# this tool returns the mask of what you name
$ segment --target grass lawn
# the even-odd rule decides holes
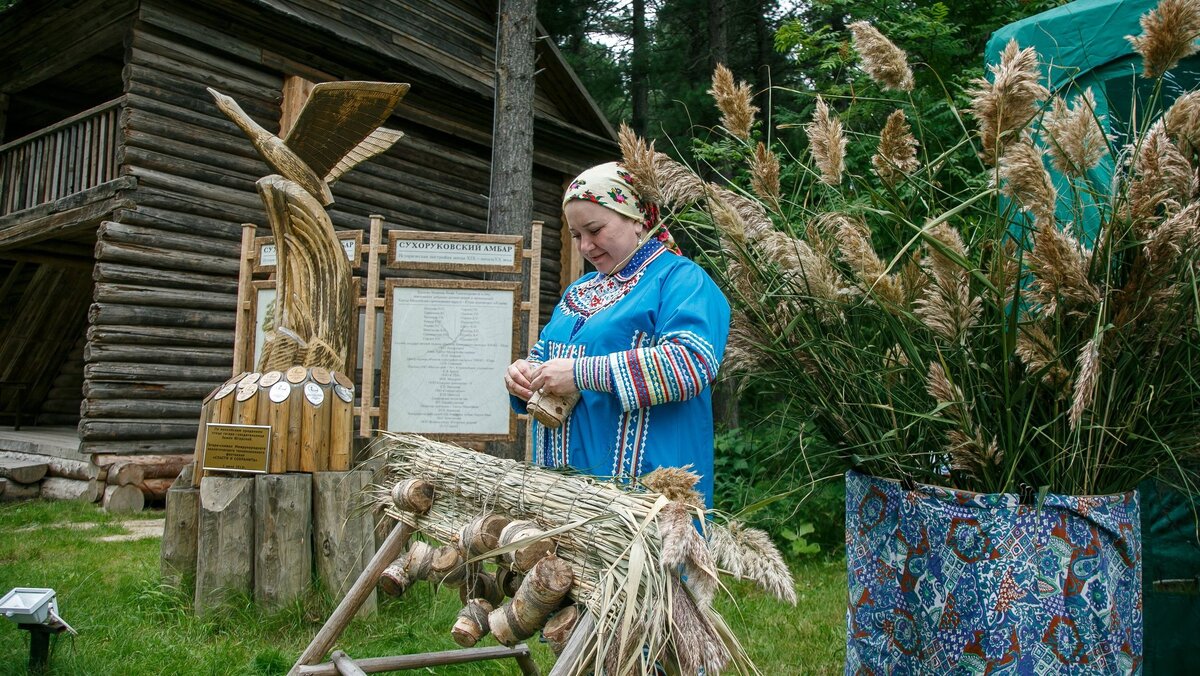
[[[121,520],[89,504],[37,501],[0,506],[0,594],[16,586],[49,587],[56,589],[61,614],[80,634],[73,638],[64,634],[52,640],[51,674],[168,674],[177,675],[284,674],[327,617],[334,603],[326,597],[267,616],[244,604],[201,622],[192,616],[190,598],[159,587],[159,538],[104,543],[99,538],[128,532]],[[742,585],[734,586],[739,602],[726,598],[717,603],[764,674],[840,673],[844,648],[845,571],[841,559],[811,559],[795,569],[799,602],[797,608],[788,607]],[[378,617],[353,622],[337,645],[352,656],[367,657],[455,649],[448,631],[459,608],[457,593],[420,584],[401,599],[382,599]],[[28,634],[7,622],[0,622],[0,674],[23,674],[28,656]],[[439,674],[519,674],[511,660],[441,668]],[[548,671],[554,656],[534,639],[530,644],[543,673]],[[141,515],[142,519],[162,518],[161,512]],[[481,645],[495,645],[488,638]]]

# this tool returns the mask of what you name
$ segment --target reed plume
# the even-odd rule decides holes
[[[1181,60],[1197,51],[1196,39],[1200,34],[1200,3],[1195,0],[1161,0],[1157,7],[1141,17],[1140,22],[1143,32],[1140,36],[1125,36],[1135,51],[1143,57],[1143,76],[1147,78],[1157,78],[1172,68]]]
[[[994,439],[989,443],[984,442],[982,430],[975,424],[970,405],[961,389],[950,380],[942,364],[937,361],[931,361],[927,377],[927,392],[942,408],[942,413],[953,420],[954,426],[947,433],[946,453],[950,457],[951,470],[975,476],[992,466],[999,466],[1003,460],[1003,452]]]
[[[1184,154],[1190,158],[1200,150],[1200,91],[1192,91],[1176,99],[1164,116],[1165,127],[1169,136]]]
[[[969,285],[969,271],[933,246],[926,244],[926,255],[922,265],[933,282],[926,285],[924,292],[916,303],[915,313],[935,334],[952,343],[958,343],[964,340],[967,332],[975,323],[982,308],[981,298],[971,296]],[[967,260],[967,252],[960,235],[955,229],[944,223],[935,227],[929,234],[962,260]]]
[[[842,258],[861,280],[861,289],[884,301],[885,306],[892,310],[904,304],[904,293],[900,282],[895,275],[888,274],[887,267],[877,254],[871,243],[869,230],[861,220],[843,216],[836,234]]]
[[[1016,135],[1038,112],[1040,102],[1048,95],[1048,91],[1040,82],[1041,75],[1037,52],[1032,48],[1020,49],[1015,40],[1010,40],[1003,51],[999,64],[988,67],[993,77],[990,83],[985,77],[972,80],[973,88],[967,93],[972,99],[971,112],[979,122],[982,149],[981,158],[989,164],[994,164],[1003,155],[1005,147],[1015,139]]]
[[[1026,138],[1008,147],[1000,161],[999,173],[1001,191],[1020,205],[1022,209],[1028,211],[1039,221],[1053,221],[1057,199],[1057,195],[1051,179],[1043,164],[1042,151]]]
[[[833,115],[822,97],[818,96],[811,123],[805,126],[809,142],[810,151],[820,172],[820,180],[827,185],[836,186],[841,183],[844,170],[844,161],[847,141],[844,136],[841,121]]]
[[[716,104],[722,115],[721,124],[730,134],[744,141],[748,142],[755,115],[759,109],[752,104],[752,92],[749,84],[742,82],[735,85],[732,72],[722,64],[717,64],[712,77],[712,88],[707,92],[716,99]]]
[[[765,531],[748,527],[736,521],[730,521],[726,527],[714,522],[708,523],[709,539],[709,549],[717,565],[735,577],[753,581],[764,591],[783,601],[795,605],[797,601],[794,580],[778,550]]]
[[[1042,124],[1047,135],[1052,164],[1059,172],[1069,176],[1084,176],[1086,172],[1096,166],[1107,151],[1106,139],[1099,123],[1102,118],[1096,116],[1094,95],[1090,87],[1076,98],[1072,107],[1061,97],[1055,97],[1050,111],[1044,118]]]
[[[622,164],[633,177],[632,183],[641,198],[657,204],[663,204],[663,196],[655,164],[655,151],[653,142],[647,143],[632,130],[623,121],[619,127],[618,138],[622,156]]]
[[[1052,220],[1035,220],[1033,246],[1026,259],[1033,276],[1028,295],[1040,306],[1036,310],[1045,314],[1055,313],[1063,305],[1073,307],[1097,303],[1100,299],[1100,291],[1089,279],[1087,257],[1076,239],[1057,227]]]
[[[690,465],[682,468],[672,467],[661,467],[643,476],[640,481],[649,490],[660,493],[673,502],[680,502],[701,509],[705,507],[703,497],[694,489],[700,479],[699,475],[689,470]]]
[[[1100,365],[1100,342],[1103,334],[1098,334],[1088,341],[1081,351],[1079,358],[1079,373],[1075,382],[1069,414],[1070,425],[1072,430],[1077,430],[1081,421],[1083,413],[1094,401]]]
[[[920,165],[916,155],[918,143],[912,133],[903,110],[897,109],[888,118],[881,132],[877,151],[871,160],[875,172],[886,185],[892,186],[901,178],[914,172]]]
[[[1052,387],[1059,387],[1069,379],[1070,374],[1060,363],[1057,353],[1057,348],[1054,341],[1041,326],[1031,323],[1020,327],[1015,346],[1015,352],[1031,373],[1041,373],[1041,380]]]
[[[912,72],[908,64],[905,52],[898,47],[867,21],[859,21],[850,25],[855,47],[858,52],[864,69],[874,82],[885,90],[912,91],[914,83]]]
[[[1159,220],[1159,208],[1171,213],[1190,200],[1195,191],[1196,179],[1190,164],[1168,136],[1164,121],[1160,120],[1153,124],[1142,140],[1133,159],[1133,177],[1129,187],[1127,210],[1138,234],[1142,235]]]
[[[751,186],[756,195],[770,206],[777,213],[781,213],[780,202],[780,163],[777,156],[761,142],[759,142],[751,159],[750,166]]]

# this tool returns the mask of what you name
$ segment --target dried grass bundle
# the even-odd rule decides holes
[[[1053,221],[1057,202],[1057,194],[1050,177],[1043,164],[1043,151],[1035,146],[1030,140],[1025,139],[1011,145],[1000,160],[999,175],[1001,182],[1001,191],[1020,205],[1022,209],[1028,211],[1039,221]]]
[[[884,90],[912,91],[914,85],[913,74],[908,64],[905,52],[898,47],[867,21],[861,21],[850,24],[849,28],[852,33],[855,48],[858,52],[864,69],[872,79]]]
[[[639,674],[643,664],[642,647],[646,646],[649,663],[679,653],[682,640],[697,654],[724,655],[721,667],[743,674],[758,673],[735,637],[724,631],[695,634],[678,633],[672,625],[676,570],[664,566],[663,519],[677,519],[681,509],[693,534],[692,518],[702,516],[702,512],[653,493],[629,492],[609,483],[496,458],[418,436],[384,432],[377,443],[377,450],[387,461],[386,476],[375,489],[376,500],[390,516],[412,523],[419,531],[442,542],[454,543],[464,525],[485,512],[533,522],[557,543],[556,556],[570,566],[574,575],[570,595],[587,608],[596,621],[596,630],[578,663],[571,665],[570,674],[581,674],[607,668],[609,674]],[[420,516],[394,510],[390,496],[391,485],[406,478],[421,478],[435,485],[435,497],[430,512]],[[712,606],[696,606],[696,620],[711,627],[725,627]],[[688,549],[684,557],[701,571],[716,567],[704,561],[708,548]],[[532,543],[523,539],[482,556],[491,556]],[[706,643],[715,635],[719,645]]]
[[[897,109],[888,118],[881,132],[877,151],[871,160],[875,172],[886,185],[892,186],[901,178],[914,172],[921,165],[917,159],[917,149],[918,143],[912,133],[903,110]]]
[[[709,523],[709,547],[716,564],[723,570],[737,578],[754,581],[760,588],[778,598],[793,605],[797,602],[793,578],[777,548],[764,531],[747,527],[737,521],[730,521],[726,527],[716,523]]]
[[[859,278],[861,289],[881,301],[884,306],[894,310],[904,304],[904,292],[900,282],[895,275],[889,274],[886,265],[879,257],[871,243],[870,232],[861,220],[843,216],[836,232],[841,257]]]
[[[1006,146],[1014,140],[1015,133],[1021,129],[1037,114],[1040,103],[1048,95],[1048,91],[1040,82],[1041,75],[1037,53],[1033,48],[1020,49],[1015,40],[1010,40],[1001,54],[1000,63],[989,67],[993,77],[991,82],[984,78],[973,80],[974,87],[968,93],[972,100],[971,111],[979,123],[982,149],[980,155],[988,164],[994,164],[1003,154]]]
[[[1157,78],[1172,68],[1182,59],[1198,51],[1195,40],[1200,34],[1200,3],[1195,0],[1161,0],[1157,7],[1141,17],[1140,22],[1143,32],[1140,36],[1125,36],[1136,52],[1142,55],[1144,67],[1143,76],[1149,78]]]
[[[741,82],[735,85],[732,72],[722,64],[717,64],[712,79],[712,88],[707,92],[716,99],[716,104],[722,115],[721,124],[731,135],[748,142],[755,115],[759,109],[753,105],[750,85],[745,82]]]
[[[811,123],[804,127],[809,141],[809,149],[820,172],[820,181],[828,185],[835,186],[841,184],[844,171],[844,161],[847,144],[840,120],[833,115],[822,97],[818,96]]]
[[[959,261],[968,261],[966,248],[958,231],[943,222],[931,230],[928,234],[959,260],[953,259],[945,253],[927,243],[925,247],[926,253],[922,266],[931,280],[916,303],[916,315],[921,318],[929,329],[947,341],[957,344],[965,340],[967,332],[976,322],[982,308],[982,299],[971,294],[969,282],[969,271]]]
[[[705,506],[703,498],[695,489],[700,479],[699,475],[689,470],[690,465],[684,468],[662,467],[654,470],[641,478],[640,483],[649,490],[663,495],[673,502],[680,502],[702,510]]]
[[[1099,122],[1104,118],[1095,114],[1095,99],[1090,87],[1076,97],[1073,106],[1069,106],[1062,97],[1055,97],[1051,109],[1043,119],[1042,124],[1047,136],[1053,166],[1060,172],[1069,176],[1083,176],[1098,164],[1107,151],[1107,143]]]

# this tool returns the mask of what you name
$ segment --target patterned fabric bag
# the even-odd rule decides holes
[[[1141,672],[1142,638],[1141,542],[1137,493],[1076,497],[1051,494],[1025,502],[1016,494],[981,494],[921,484],[907,490],[899,483],[850,471],[846,478],[846,532],[848,583],[846,674],[1125,674]]]

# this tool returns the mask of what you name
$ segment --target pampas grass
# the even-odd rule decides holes
[[[1162,0],[1156,8],[1142,17],[1140,21],[1143,32],[1140,36],[1125,36],[1135,51],[1143,57],[1143,75],[1147,78],[1158,78],[1176,65],[1182,59],[1197,52],[1196,40],[1200,35],[1200,3],[1195,0]]]
[[[1107,143],[1095,112],[1096,102],[1090,86],[1076,98],[1073,106],[1069,106],[1062,97],[1055,97],[1051,109],[1041,123],[1051,142],[1049,149],[1052,159],[1052,165],[1060,172],[1069,176],[1083,176],[1098,164],[1107,153]]]
[[[841,122],[832,113],[822,97],[818,96],[811,123],[805,126],[809,141],[809,148],[815,163],[819,169],[821,182],[831,186],[837,186],[842,182],[847,141],[843,134]]]
[[[871,160],[874,170],[885,185],[892,186],[905,176],[913,173],[920,166],[916,156],[918,143],[912,133],[903,110],[897,110],[890,114],[881,132],[877,151]]]
[[[980,155],[985,162],[993,164],[1003,155],[1006,147],[1015,140],[1016,134],[1038,113],[1041,102],[1047,97],[1048,91],[1041,83],[1041,73],[1036,51],[1031,48],[1021,49],[1015,40],[1011,40],[1002,52],[999,64],[989,67],[993,77],[990,82],[984,78],[973,80],[973,87],[968,93],[972,100],[971,111],[978,122],[982,148]]]
[[[707,92],[716,99],[716,104],[722,115],[722,125],[731,135],[744,141],[749,140],[751,128],[754,121],[754,116],[759,110],[752,102],[751,87],[745,81],[735,85],[732,72],[722,64],[718,64],[712,77],[712,88]]]
[[[906,54],[868,22],[860,21],[850,24],[849,28],[854,38],[854,45],[860,56],[863,68],[868,74],[883,90],[912,91],[914,85],[913,74],[908,65]]]

